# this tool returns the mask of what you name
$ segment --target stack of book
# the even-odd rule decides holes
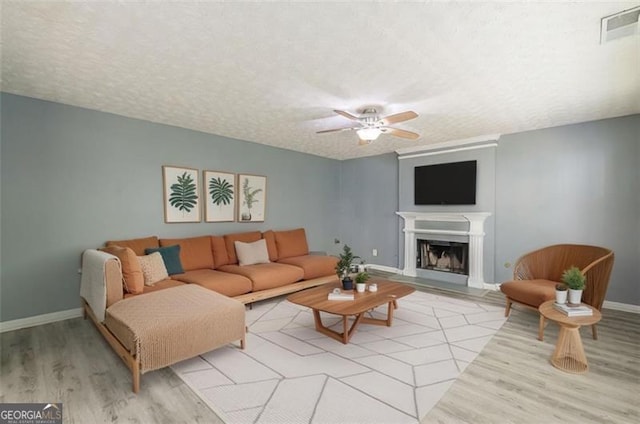
[[[341,300],[343,301],[354,300],[354,294],[352,293],[347,293],[339,291],[333,291],[335,292],[330,292],[328,295],[328,300]]]
[[[585,305],[578,305],[562,304],[554,303],[555,309],[565,314],[570,317],[583,316],[592,316],[593,312],[591,308]]]

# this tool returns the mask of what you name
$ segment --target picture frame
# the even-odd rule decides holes
[[[239,174],[237,183],[238,191],[238,222],[244,223],[255,222],[265,222],[267,190],[267,177],[265,176],[246,174]]]
[[[236,174],[226,172],[210,170],[203,170],[203,196],[205,208],[205,222],[234,222],[236,217],[237,191]]]
[[[163,173],[164,218],[166,223],[192,223],[201,221],[201,195],[199,177],[199,172],[197,169],[165,165],[162,167]]]

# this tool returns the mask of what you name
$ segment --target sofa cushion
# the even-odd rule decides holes
[[[338,261],[338,258],[333,256],[310,255],[300,256],[281,259],[277,262],[296,266],[302,268],[304,272],[304,279],[306,280],[319,277],[328,276],[335,274],[335,267]]]
[[[301,268],[285,264],[273,263],[260,264],[244,266],[234,265],[226,265],[218,269],[222,271],[244,276],[250,279],[252,283],[252,291],[257,291],[287,285],[302,280],[304,276],[304,272]]]
[[[159,247],[159,242],[157,236],[149,236],[151,237],[144,238],[124,240],[114,241],[107,241],[105,245],[108,247],[113,246],[127,247],[133,250],[137,256],[141,256],[145,255],[145,249],[150,248],[155,248]]]
[[[284,231],[275,231],[275,238],[277,249],[279,259],[307,255],[309,252],[305,230],[301,228],[299,229]]]
[[[534,280],[520,280],[507,282],[500,285],[500,290],[508,297],[516,301],[536,308],[546,301],[555,299],[555,286],[559,283],[555,281],[540,279]]]
[[[231,264],[237,264],[238,262],[237,256],[235,250],[235,241],[239,241],[243,242],[248,243],[254,242],[261,239],[261,234],[258,230],[253,232],[237,233],[225,235],[223,236],[225,241],[226,248],[229,260],[228,263]]]
[[[156,248],[151,248],[145,249],[145,254],[151,254],[156,252],[160,253],[164,262],[167,271],[169,275],[179,274],[184,272],[181,262],[180,253],[180,245],[169,246]]]
[[[139,262],[144,278],[144,283],[146,286],[150,286],[168,278],[168,274],[162,256],[159,252],[155,252],[148,255],[138,257]]]
[[[176,245],[180,245],[180,261],[184,271],[188,271],[198,269],[214,269],[214,261],[210,235],[197,237],[178,239],[160,239],[159,242],[161,247]]]
[[[262,233],[262,237],[266,242],[270,261],[274,262],[278,260],[278,255],[274,231],[270,230]]]
[[[183,282],[188,283],[195,284],[230,297],[236,296],[250,292],[252,288],[251,280],[243,276],[209,269],[203,269],[199,270],[195,270],[174,276],[173,277]]]
[[[153,285],[149,286],[144,286],[143,294],[145,294],[165,289],[185,285],[185,283],[174,279],[167,278],[158,282]],[[123,298],[129,298],[140,294],[125,294]]]
[[[144,288],[144,278],[139,261],[134,251],[127,247],[113,246],[109,246],[100,249],[100,250],[118,257],[121,263],[122,270],[123,284],[124,288],[127,293],[138,294],[143,292]]]
[[[225,265],[229,264],[229,257],[227,251],[225,242],[224,237],[220,236],[211,236],[212,256],[213,254],[214,264],[215,268]]]
[[[238,241],[234,243],[239,265],[244,266],[263,263],[270,263],[266,242],[264,239],[263,239],[250,243],[246,243]]]

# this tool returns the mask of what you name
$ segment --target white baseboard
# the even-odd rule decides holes
[[[366,269],[380,270],[378,271],[380,271],[398,274],[402,274],[402,272],[397,268],[381,265],[371,264],[367,264],[365,265]]]
[[[84,316],[83,315],[83,308],[77,308],[68,310],[45,314],[24,318],[8,321],[0,322],[0,333],[41,325]]]
[[[500,287],[500,284],[488,283],[484,283],[483,285],[483,289],[488,290],[494,291],[498,291]]]
[[[634,313],[640,313],[640,305],[627,304],[618,302],[608,301],[605,300],[603,303],[603,308],[616,310]]]

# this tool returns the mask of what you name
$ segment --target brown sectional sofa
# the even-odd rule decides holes
[[[159,239],[154,236],[136,239],[112,241],[106,243],[107,247],[128,247],[138,256],[145,255],[145,249],[180,245],[180,260],[185,273],[171,275],[169,279],[157,283],[152,286],[144,286],[142,294],[186,284],[195,284],[246,303],[297,291],[308,287],[337,281],[335,274],[336,257],[310,254],[304,228],[285,231],[249,232],[228,234],[221,236],[204,236],[175,239]],[[234,241],[249,243],[265,239],[271,263],[239,266]],[[117,275],[106,281],[109,286],[122,285],[122,278]],[[123,285],[123,298],[140,295],[127,292]]]
[[[141,373],[163,367],[238,340],[243,348],[245,339],[244,304],[336,281],[335,268],[338,258],[310,254],[304,228],[286,231],[249,232],[214,236],[209,235],[176,239],[160,239],[154,236],[127,240],[108,241],[102,252],[91,250],[106,259],[101,278],[91,279],[91,284],[102,288],[106,295],[106,309],[102,309],[103,315],[93,310],[88,299],[84,297],[85,312],[94,322],[100,332],[132,371],[133,390],[138,393]],[[180,260],[183,271],[152,285],[130,284],[136,277],[137,256],[145,256],[145,250],[180,245]],[[270,262],[251,265],[240,265],[235,246],[236,241],[250,243],[263,240],[266,245]],[[183,337],[194,338],[186,343]],[[83,275],[85,263],[83,254]]]

